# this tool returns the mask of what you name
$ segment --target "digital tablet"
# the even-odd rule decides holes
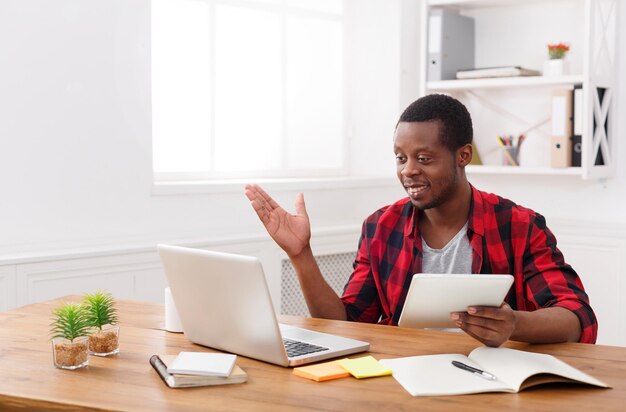
[[[492,306],[499,307],[502,303],[513,282],[513,276],[497,274],[419,274],[413,275],[398,325],[402,327],[419,328],[453,328],[457,326],[449,317],[451,312],[467,311],[467,306]]]

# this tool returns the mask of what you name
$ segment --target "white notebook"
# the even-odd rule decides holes
[[[550,355],[528,352],[506,348],[479,347],[473,350],[469,356],[458,354],[444,354],[419,356],[391,359],[383,359],[378,362],[393,370],[393,376],[412,396],[433,396],[469,394],[487,392],[508,392],[515,393],[532,386],[555,382],[569,382],[586,384],[606,388],[610,386]],[[460,362],[470,367],[486,372],[496,379],[486,379],[478,374],[453,366],[452,361]]]
[[[182,374],[227,377],[230,375],[236,360],[237,356],[233,354],[198,352],[180,352],[176,359],[167,368],[168,373],[173,374]]]

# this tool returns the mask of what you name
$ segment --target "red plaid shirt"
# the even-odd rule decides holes
[[[566,263],[553,234],[546,226],[544,217],[530,210],[493,194],[482,192],[472,187],[472,199],[467,234],[473,251],[472,264],[472,273],[511,273],[514,277],[514,283],[505,300],[514,310],[531,311],[541,308],[556,306],[567,308],[578,316],[581,326],[580,342],[594,343],[597,336],[597,321],[581,282],[576,272]],[[342,299],[349,320],[364,322],[397,325],[413,274],[422,271],[422,244],[418,224],[418,212],[407,197],[395,203],[382,208],[367,218],[364,223],[353,273],[345,287]]]

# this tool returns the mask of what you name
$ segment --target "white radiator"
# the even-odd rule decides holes
[[[306,316],[310,316],[294,269],[288,258],[281,261],[281,313],[287,315]],[[343,292],[344,287],[353,270],[353,264],[356,254],[355,252],[352,253],[341,253],[316,256],[316,260],[325,279],[335,292],[340,296]]]

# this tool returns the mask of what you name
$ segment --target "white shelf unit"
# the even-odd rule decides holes
[[[581,167],[554,168],[544,167],[515,167],[509,166],[469,165],[466,169],[469,174],[495,174],[518,175],[556,175],[581,176]]]
[[[439,93],[450,94],[463,102],[469,109],[473,119],[475,142],[484,166],[468,167],[468,173],[493,174],[568,175],[586,179],[611,177],[614,173],[614,150],[616,107],[615,95],[617,76],[617,21],[619,0],[555,0],[533,1],[511,0],[431,0],[423,2],[421,53],[424,64],[420,80],[422,94]],[[519,66],[540,71],[547,56],[547,44],[561,42],[569,43],[572,48],[565,59],[569,66],[568,73],[562,76],[542,76],[431,81],[427,80],[429,11],[434,8],[443,8],[473,18],[475,23],[475,67]],[[551,103],[553,90],[583,86],[582,156],[580,167],[550,168]],[[495,135],[516,135],[526,133],[526,139],[520,150],[520,167],[501,166],[501,152]]]
[[[508,88],[534,86],[546,86],[544,87],[582,84],[584,79],[582,75],[565,75],[563,76],[550,77],[542,76],[512,77],[492,78],[474,79],[454,80],[432,81],[427,83],[427,89],[438,91],[463,90],[497,88]]]

